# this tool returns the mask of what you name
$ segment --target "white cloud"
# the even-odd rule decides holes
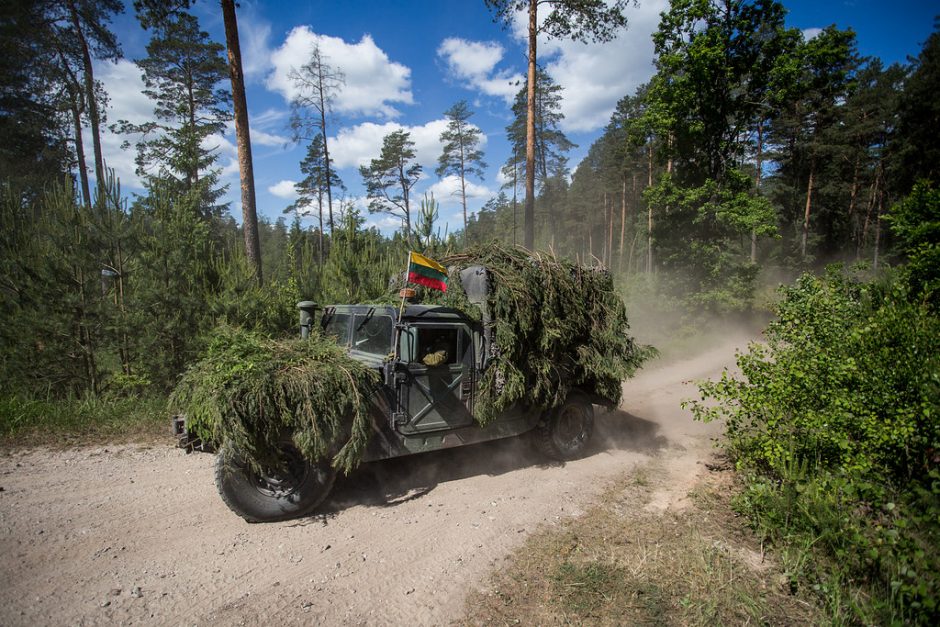
[[[298,195],[295,188],[296,182],[294,181],[285,179],[280,181],[275,184],[268,187],[266,191],[280,198],[291,200],[296,199]]]
[[[356,167],[369,164],[372,159],[378,157],[381,150],[383,138],[390,133],[400,129],[409,132],[412,140],[415,144],[416,160],[428,171],[433,171],[442,149],[442,145],[439,138],[448,122],[441,118],[419,126],[406,126],[392,122],[380,124],[368,122],[350,127],[341,128],[335,137],[330,138],[330,151],[337,168]]]
[[[121,60],[116,63],[102,62],[95,65],[95,77],[101,81],[109,97],[109,106],[107,112],[107,124],[102,126],[101,133],[102,151],[106,166],[112,169],[124,188],[142,188],[142,184],[135,171],[136,143],[138,137],[113,133],[107,127],[124,119],[133,124],[141,124],[153,119],[154,102],[143,93],[145,87],[141,78],[141,70],[129,60]],[[91,134],[87,132],[83,136],[85,147],[86,161],[90,171],[90,177],[94,178],[94,157]],[[129,141],[131,145],[127,149],[122,148],[123,141]]]
[[[257,6],[253,3],[242,3],[239,12],[239,21],[238,25],[243,73],[248,81],[259,79],[272,68],[271,51],[269,43],[272,30],[271,24],[260,16]]]
[[[632,94],[638,86],[647,81],[654,74],[652,34],[658,27],[660,13],[667,8],[667,0],[651,0],[626,9],[629,26],[610,42],[584,44],[570,40],[549,40],[541,36],[538,41],[538,56],[551,78],[563,88],[561,108],[565,118],[560,125],[564,131],[591,131],[605,126],[619,99],[627,94]],[[512,23],[513,34],[521,44],[527,41],[527,24],[525,15],[517,14]],[[543,11],[541,17],[548,13]]]
[[[811,28],[803,29],[802,34],[805,41],[812,40],[823,32],[823,28],[813,27]]]
[[[271,60],[274,71],[265,79],[268,88],[279,93],[288,101],[299,93],[288,76],[292,69],[298,69],[309,60],[310,53],[315,44],[319,46],[325,61],[345,75],[345,86],[336,94],[334,105],[336,112],[394,118],[400,114],[393,103],[410,104],[414,102],[410,86],[411,71],[408,67],[390,60],[387,54],[378,47],[369,35],[364,35],[358,43],[348,43],[340,38],[316,34],[307,26],[299,26],[291,30],[283,44],[272,53]]]
[[[524,75],[504,69],[496,70],[496,66],[504,56],[504,48],[499,43],[473,41],[457,38],[447,38],[442,42],[437,51],[438,56],[447,64],[448,71],[457,78],[469,82],[470,86],[487,95],[503,98],[507,103],[511,103],[524,81]]]
[[[279,135],[265,132],[251,127],[250,132],[252,145],[257,145],[275,147],[284,147],[292,142],[289,138]]]
[[[401,218],[392,216],[387,214],[373,214],[372,216],[367,218],[364,224],[364,228],[371,228],[375,227],[381,231],[392,231],[402,229],[402,222]]]
[[[252,146],[262,146],[284,148],[293,143],[291,139],[285,136],[267,132],[260,129],[262,124],[252,117],[249,125]],[[226,123],[225,132],[226,136],[235,138],[235,120],[231,120]],[[236,144],[232,144],[231,148],[237,150]]]
[[[460,204],[461,200],[460,191],[460,179],[455,174],[444,178],[435,183],[428,188],[427,192],[432,193],[437,201],[442,205]],[[470,180],[466,180],[466,193],[468,199],[487,199],[495,194],[483,185],[478,184]]]

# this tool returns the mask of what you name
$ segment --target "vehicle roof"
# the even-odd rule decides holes
[[[404,307],[402,319],[413,321],[447,319],[466,320],[467,316],[460,311],[456,309],[435,305],[409,304]],[[333,309],[338,312],[365,313],[372,309],[394,318],[398,318],[399,307],[391,304],[338,304],[336,305],[327,305],[326,309]]]

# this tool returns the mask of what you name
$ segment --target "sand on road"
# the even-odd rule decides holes
[[[36,449],[5,452],[0,460],[0,625],[132,623],[183,624],[440,624],[461,618],[466,592],[480,586],[492,570],[537,527],[579,515],[608,482],[655,457],[664,464],[648,508],[679,507],[712,452],[712,440],[720,427],[695,423],[679,403],[697,394],[693,381],[718,375],[733,364],[735,347],[744,348],[747,339],[739,338],[700,355],[667,366],[649,367],[624,385],[624,401],[618,411],[598,416],[595,442],[586,458],[565,464],[548,464],[521,438],[364,465],[351,476],[338,479],[333,494],[317,516],[281,523],[249,525],[226,508],[214,489],[212,455],[186,453],[169,445],[114,446],[55,451]]]

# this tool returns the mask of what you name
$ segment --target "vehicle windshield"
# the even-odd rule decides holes
[[[328,312],[324,314],[323,327],[324,335],[330,336],[341,346],[348,346],[349,336],[349,314]]]
[[[365,314],[356,314],[353,323],[352,348],[357,351],[383,356],[388,355],[391,351],[393,325],[391,317],[386,315],[376,315],[371,311]]]

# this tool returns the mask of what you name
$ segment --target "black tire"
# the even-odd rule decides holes
[[[292,444],[284,444],[281,451],[288,470],[284,472],[259,473],[252,469],[241,454],[227,442],[220,450],[216,458],[215,473],[216,486],[223,501],[229,508],[248,522],[274,522],[303,516],[310,513],[326,499],[335,480],[336,472],[328,463],[313,464],[306,460]]]
[[[545,420],[538,425],[535,431],[535,442],[538,449],[545,456],[560,461],[569,461],[582,457],[585,453],[592,437],[594,428],[593,406],[579,395],[573,394],[561,405],[548,412]]]

